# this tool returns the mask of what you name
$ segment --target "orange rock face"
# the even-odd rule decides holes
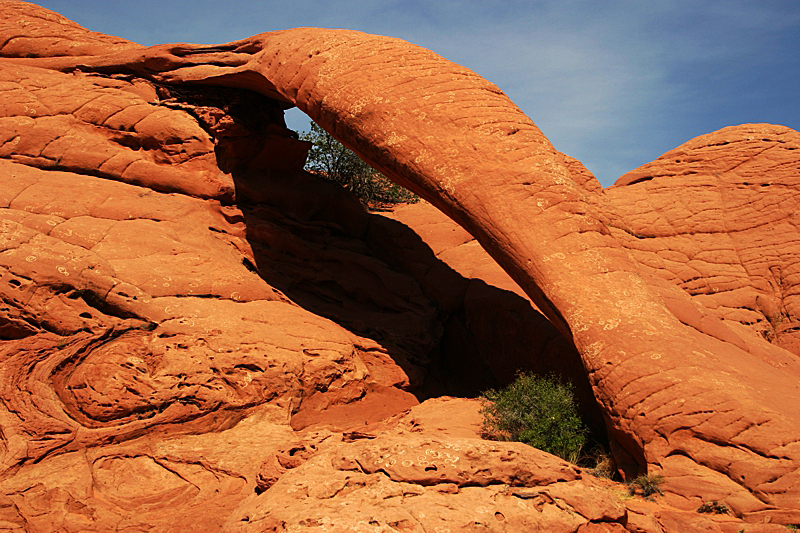
[[[777,531],[800,522],[800,435],[795,189],[800,178],[800,133],[770,125],[739,126],[699,137],[630,173],[606,192],[580,163],[558,152],[498,88],[463,68],[403,41],[353,32],[309,29],[267,33],[224,46],[164,45],[149,48],[92,32],[32,4],[4,0],[0,14],[0,396],[0,529],[11,531],[441,531]],[[583,415],[598,440],[607,440],[622,475],[660,474],[665,480],[656,503],[624,498],[621,487],[528,446],[480,440],[479,402],[438,396],[469,395],[508,382],[519,369],[558,373],[575,384]],[[282,111],[295,104],[384,173],[429,200],[382,216],[366,213],[351,194],[302,169],[309,146],[285,127]],[[694,510],[710,499],[725,502],[732,515],[698,515]]]
[[[525,531],[539,528],[549,531],[572,531],[594,522],[619,525],[626,515],[626,508],[619,498],[600,481],[558,458],[520,443],[499,443],[482,440],[475,434],[463,436],[440,430],[428,420],[429,412],[415,408],[391,430],[350,442],[339,442],[332,436],[321,443],[315,455],[300,466],[288,471],[264,493],[244,503],[230,516],[222,531],[238,532],[329,529],[336,531],[356,531],[362,528],[407,531],[422,531],[437,527],[458,531]],[[470,408],[451,399],[436,406],[451,412]]]
[[[800,314],[795,286],[798,282],[797,243],[800,239],[795,202],[800,184],[800,134],[786,127],[762,124],[726,128],[694,139],[662,156],[657,160],[625,175],[606,193],[626,223],[614,229],[618,238],[625,241],[639,262],[679,286],[740,334],[756,333],[769,342],[798,354],[797,319]]]

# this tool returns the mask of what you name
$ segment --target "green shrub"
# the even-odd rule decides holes
[[[396,184],[361,160],[355,153],[343,145],[315,123],[311,122],[311,131],[300,134],[300,139],[312,143],[305,169],[336,182],[353,192],[366,207],[373,207],[380,204],[413,203],[419,200],[418,196]]]
[[[660,487],[660,486],[663,481],[663,477],[659,475],[641,475],[628,483],[630,496],[638,494],[642,496],[646,499],[652,499],[653,495],[657,494],[664,495]]]
[[[553,375],[543,377],[530,374],[520,373],[512,384],[502,390],[487,390],[482,397],[483,433],[487,438],[522,442],[570,461],[575,462],[586,441],[586,431],[579,416],[574,399],[571,385],[562,383]]]

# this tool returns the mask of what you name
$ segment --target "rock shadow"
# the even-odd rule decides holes
[[[244,217],[247,239],[254,257],[253,269],[266,281],[304,309],[331,320],[360,337],[369,338],[381,344],[399,367],[409,376],[408,390],[420,400],[443,395],[474,397],[488,389],[508,385],[519,371],[556,375],[573,384],[582,415],[596,442],[607,443],[605,426],[577,350],[527,299],[478,279],[466,278],[439,259],[419,235],[403,223],[364,211],[356,198],[336,184],[300,170],[269,173],[234,172],[237,204]]]
[[[202,93],[182,94],[182,100],[193,100],[211,111],[198,118],[215,139],[218,168],[234,177],[236,205],[244,218],[245,236],[254,257],[249,267],[293,302],[311,312],[335,322],[358,336],[378,343],[409,378],[405,388],[420,400],[443,395],[474,397],[487,389],[506,385],[521,371],[556,375],[574,384],[577,401],[596,441],[607,443],[605,426],[577,350],[526,298],[475,279],[467,279],[440,260],[418,234],[402,223],[366,211],[354,195],[332,182],[303,170],[310,145],[285,126],[282,104],[252,92],[217,88],[212,93],[215,99],[208,102],[208,87]]]

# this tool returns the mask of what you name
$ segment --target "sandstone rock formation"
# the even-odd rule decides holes
[[[0,1],[0,73],[3,95],[0,122],[0,526],[10,531],[94,531],[431,530],[674,531],[768,531],[741,522],[800,523],[800,385],[795,332],[794,196],[798,177],[798,132],[770,125],[742,126],[698,138],[628,175],[606,192],[578,161],[559,153],[498,87],[428,51],[394,39],[338,30],[286,30],[219,46],[163,45],[149,48],[89,31],[31,3]],[[595,436],[608,440],[622,475],[663,474],[665,497],[658,502],[622,501],[613,484],[531,448],[478,440],[475,401],[424,399],[445,394],[470,394],[506,381],[520,368],[558,372],[574,381]],[[455,226],[421,203],[382,217],[366,213],[351,195],[302,169],[308,147],[283,122],[282,111],[294,104],[388,176],[415,191],[461,226]],[[709,499],[725,501],[734,515],[699,518],[694,509]],[[419,456],[406,466],[402,454]]]
[[[428,405],[415,407],[393,428],[378,435],[368,435],[351,442],[325,442],[313,456],[301,465],[288,471],[264,493],[245,502],[231,515],[223,530],[233,532],[272,531],[318,531],[324,526],[333,531],[418,531],[443,530],[526,531],[539,529],[549,531],[575,531],[588,524],[602,522],[607,531],[625,531],[621,524],[626,516],[626,509],[620,498],[598,480],[556,457],[519,443],[488,442],[479,438],[480,423],[454,430],[432,423],[432,410],[465,411],[478,423],[476,401],[467,402],[431,400]]]
[[[768,341],[798,354],[797,329],[797,248],[798,234],[794,200],[797,195],[800,163],[800,134],[786,127],[760,124],[730,127],[696,138],[665,154],[657,160],[625,175],[606,194],[625,222],[614,229],[615,236],[626,243],[640,264],[657,272],[680,287],[742,335],[755,332]]]

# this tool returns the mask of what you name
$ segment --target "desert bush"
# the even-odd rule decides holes
[[[616,478],[616,467],[614,459],[606,449],[599,445],[596,445],[587,452],[582,452],[577,464],[586,467],[593,476],[609,479]]]
[[[311,131],[299,134],[301,139],[312,143],[307,160],[306,169],[338,183],[355,194],[363,204],[369,207],[379,204],[412,203],[420,200],[417,196],[406,189],[396,184],[361,160],[354,152],[343,145],[315,123],[311,123]]]
[[[552,375],[543,377],[530,374],[520,373],[515,381],[503,389],[486,391],[482,396],[483,433],[487,438],[522,442],[570,461],[576,461],[586,441],[586,430],[579,416],[574,399],[571,385],[563,383]]]
[[[655,494],[664,495],[660,487],[664,477],[658,475],[641,475],[628,483],[630,495],[640,495],[647,499],[651,499]]]
[[[730,510],[726,504],[722,502],[715,500],[710,500],[712,501],[704,502],[697,510],[698,513],[715,514],[729,514]]]

